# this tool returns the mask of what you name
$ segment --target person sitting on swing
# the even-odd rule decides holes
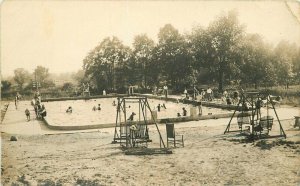
[[[135,120],[134,119],[135,114],[136,115],[133,111],[132,113],[128,119],[126,120],[131,121]]]

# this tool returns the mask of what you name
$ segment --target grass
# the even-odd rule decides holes
[[[266,93],[277,96],[281,96],[282,97],[282,101],[281,104],[289,105],[293,106],[298,107],[300,106],[300,85],[292,85],[294,86],[290,86],[289,89],[287,89],[283,86],[271,87],[265,88],[261,88],[255,91]],[[250,91],[249,89],[248,91]]]

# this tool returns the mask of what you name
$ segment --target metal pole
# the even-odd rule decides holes
[[[159,130],[155,119],[151,111],[151,109],[147,100],[147,98],[145,98],[145,101],[146,105],[148,108],[151,114],[151,116],[154,122],[156,127],[159,134],[159,136],[164,148],[166,148],[165,145],[165,144],[162,138],[161,134]]]
[[[231,117],[229,122],[224,132],[224,134],[227,132],[229,132],[230,125],[233,118],[237,110],[237,108],[236,108],[232,116]]]
[[[114,138],[114,142],[115,140],[115,139],[117,136],[120,137],[121,137],[121,133],[120,136],[118,136],[117,129],[118,125],[118,120],[120,109],[120,105],[121,107],[119,98],[117,98],[118,100],[117,110],[116,121],[115,131]]]
[[[126,114],[126,108],[125,99],[123,99],[124,114],[125,124],[124,122],[125,128],[126,133],[125,131],[126,135],[126,147],[128,147],[128,139],[129,141],[128,136],[128,128],[127,130],[128,126],[127,128]]]
[[[277,113],[273,103],[274,102],[270,101],[273,109],[277,118],[278,122],[279,122],[280,130],[280,134],[284,133],[283,134],[283,135],[286,139],[286,135],[283,129],[280,121]]]

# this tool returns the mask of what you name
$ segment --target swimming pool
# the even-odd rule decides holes
[[[117,107],[112,104],[114,100],[117,104],[117,98],[98,98],[100,99],[80,100],[56,101],[43,103],[47,110],[47,120],[51,120],[51,124],[58,125],[69,126],[92,125],[104,124],[115,123],[116,119]],[[148,99],[148,102],[152,110],[157,111],[157,119],[172,118],[176,118],[178,113],[182,113],[182,108],[185,107],[188,117],[190,114],[190,109],[194,105],[180,103],[176,103],[168,101],[153,99]],[[134,118],[134,122],[139,120],[139,107],[138,103],[126,103],[126,113],[127,119],[133,111],[137,114]],[[208,115],[210,112],[212,115],[217,114],[229,113],[231,111],[215,108],[203,107],[202,112],[203,115]],[[161,108],[159,113],[157,107],[158,104],[165,104],[167,109]],[[74,111],[71,113],[66,113],[66,110],[70,105]],[[98,107],[99,103],[101,106],[101,110],[93,111],[93,107]],[[147,111],[147,120],[151,119],[150,111]]]

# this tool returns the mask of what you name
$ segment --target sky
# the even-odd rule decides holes
[[[24,0],[11,0],[1,2],[0,42],[1,46],[1,73],[3,77],[12,75],[15,68],[23,68],[31,72],[39,65],[49,68],[50,73],[74,72],[82,68],[84,56],[106,37],[117,36],[126,45],[131,46],[134,36],[144,33],[155,41],[160,28],[169,23],[182,33],[190,32],[192,28],[198,25],[206,27],[218,16],[231,10],[235,10],[238,14],[240,23],[246,25],[246,33],[257,33],[262,35],[266,41],[275,45],[282,40],[294,42],[300,47],[300,3],[295,1],[177,1],[101,1],[91,0],[87,1],[71,0],[40,1]]]

